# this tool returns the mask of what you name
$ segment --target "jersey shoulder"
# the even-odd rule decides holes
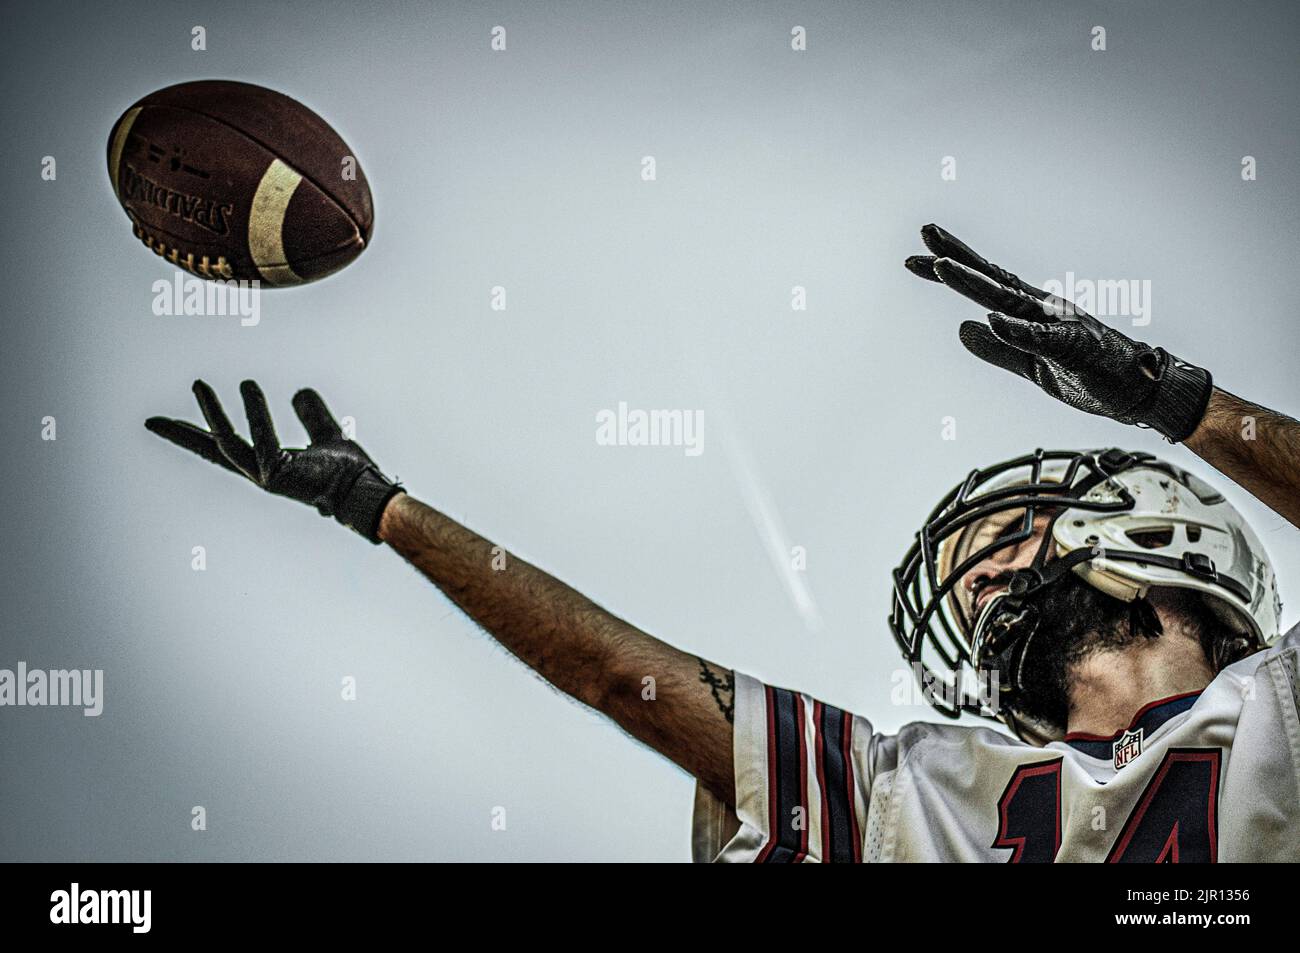
[[[1212,686],[1225,683],[1241,688],[1249,684],[1271,685],[1274,691],[1284,697],[1289,694],[1296,710],[1300,713],[1300,623],[1271,645],[1223,669],[1216,677]]]

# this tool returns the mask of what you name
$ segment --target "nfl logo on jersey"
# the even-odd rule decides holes
[[[1125,731],[1114,744],[1113,749],[1114,765],[1117,770],[1134,760],[1141,753],[1143,736],[1143,731],[1140,727],[1131,731]]]

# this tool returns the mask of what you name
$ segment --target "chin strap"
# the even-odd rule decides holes
[[[1007,594],[1009,598],[1018,601],[1027,599],[1056,581],[1079,564],[1107,554],[1089,549],[1079,549],[1051,561],[1042,566],[1032,566],[1019,569],[1014,572],[1009,580]]]

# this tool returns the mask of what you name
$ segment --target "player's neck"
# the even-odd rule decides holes
[[[1070,707],[1067,731],[1107,737],[1126,729],[1140,710],[1154,701],[1203,690],[1214,677],[1198,640],[1179,631],[1167,630],[1163,636],[1117,649],[1096,652],[1072,667],[1070,683]]]

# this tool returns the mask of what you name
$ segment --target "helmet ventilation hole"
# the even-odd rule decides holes
[[[1172,545],[1174,532],[1173,527],[1162,527],[1127,530],[1125,534],[1129,539],[1140,547],[1146,549],[1159,549]]]

